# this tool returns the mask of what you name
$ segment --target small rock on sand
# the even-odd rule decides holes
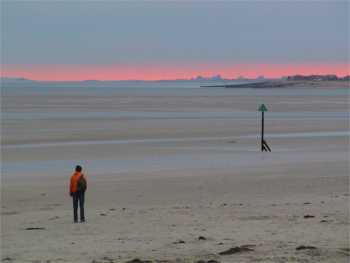
[[[305,220],[306,219],[310,218],[314,218],[316,216],[310,215],[304,215]]]
[[[306,246],[302,245],[300,246],[299,246],[295,249],[298,250],[305,250],[316,249],[316,247],[312,246]]]
[[[207,240],[207,238],[203,236],[199,236],[198,239],[199,240]]]

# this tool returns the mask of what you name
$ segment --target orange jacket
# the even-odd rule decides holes
[[[80,172],[76,172],[71,176],[70,183],[70,194],[77,192],[77,184],[80,177],[81,176],[85,176]],[[85,179],[86,181],[86,178]]]

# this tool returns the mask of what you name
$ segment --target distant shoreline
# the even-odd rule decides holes
[[[210,85],[202,85],[199,87],[211,87],[234,88],[288,88],[292,87],[301,88],[311,88],[320,87],[324,88],[328,87],[349,88],[350,86],[350,82],[345,80],[325,81],[318,81],[314,80],[308,81],[309,80],[304,81],[284,80],[269,80],[267,81],[254,82],[246,83],[232,84]]]
[[[292,88],[325,88],[329,87],[334,88],[350,88],[350,81],[344,77],[345,78],[331,79],[327,79],[325,75],[323,79],[307,79],[312,77],[301,77],[306,79],[301,79],[298,77],[295,79],[291,77],[283,79],[231,79],[206,79],[198,80],[194,79],[186,80],[162,80],[154,81],[130,80],[102,81],[98,80],[72,81],[38,81],[26,79],[8,79],[0,78],[0,83],[1,87],[59,87],[116,87],[121,84],[135,85],[137,86],[145,84],[166,85],[180,83],[178,84],[188,83],[192,85],[196,85],[198,87],[211,88],[209,87],[218,88]]]

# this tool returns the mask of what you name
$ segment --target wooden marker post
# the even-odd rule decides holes
[[[267,111],[267,107],[263,104],[261,104],[258,110],[262,113],[261,126],[261,149],[262,153],[264,151],[268,152],[267,151],[271,152],[271,150],[270,148],[266,142],[264,138],[264,112]]]

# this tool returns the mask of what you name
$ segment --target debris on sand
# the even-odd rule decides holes
[[[312,246],[306,246],[302,245],[300,246],[299,246],[295,249],[298,250],[309,250],[318,249],[316,247]]]
[[[253,245],[244,245],[240,246],[234,247],[224,251],[220,252],[219,255],[230,255],[238,253],[246,252],[250,252],[255,250],[251,248]]]
[[[311,215],[304,215],[305,220],[306,219],[311,218],[315,218],[315,216]]]
[[[199,236],[198,239],[199,240],[207,240],[207,238],[203,236]]]
[[[9,257],[6,257],[2,259],[3,263],[5,261],[12,261],[13,259]]]
[[[44,230],[47,228],[41,227],[29,227],[25,228],[25,230]]]
[[[148,260],[143,260],[136,258],[135,259],[125,262],[128,263],[152,263],[152,261]]]
[[[107,214],[105,213],[100,213],[100,216],[107,216]]]
[[[180,240],[173,242],[173,244],[185,244],[185,241],[181,240]]]

